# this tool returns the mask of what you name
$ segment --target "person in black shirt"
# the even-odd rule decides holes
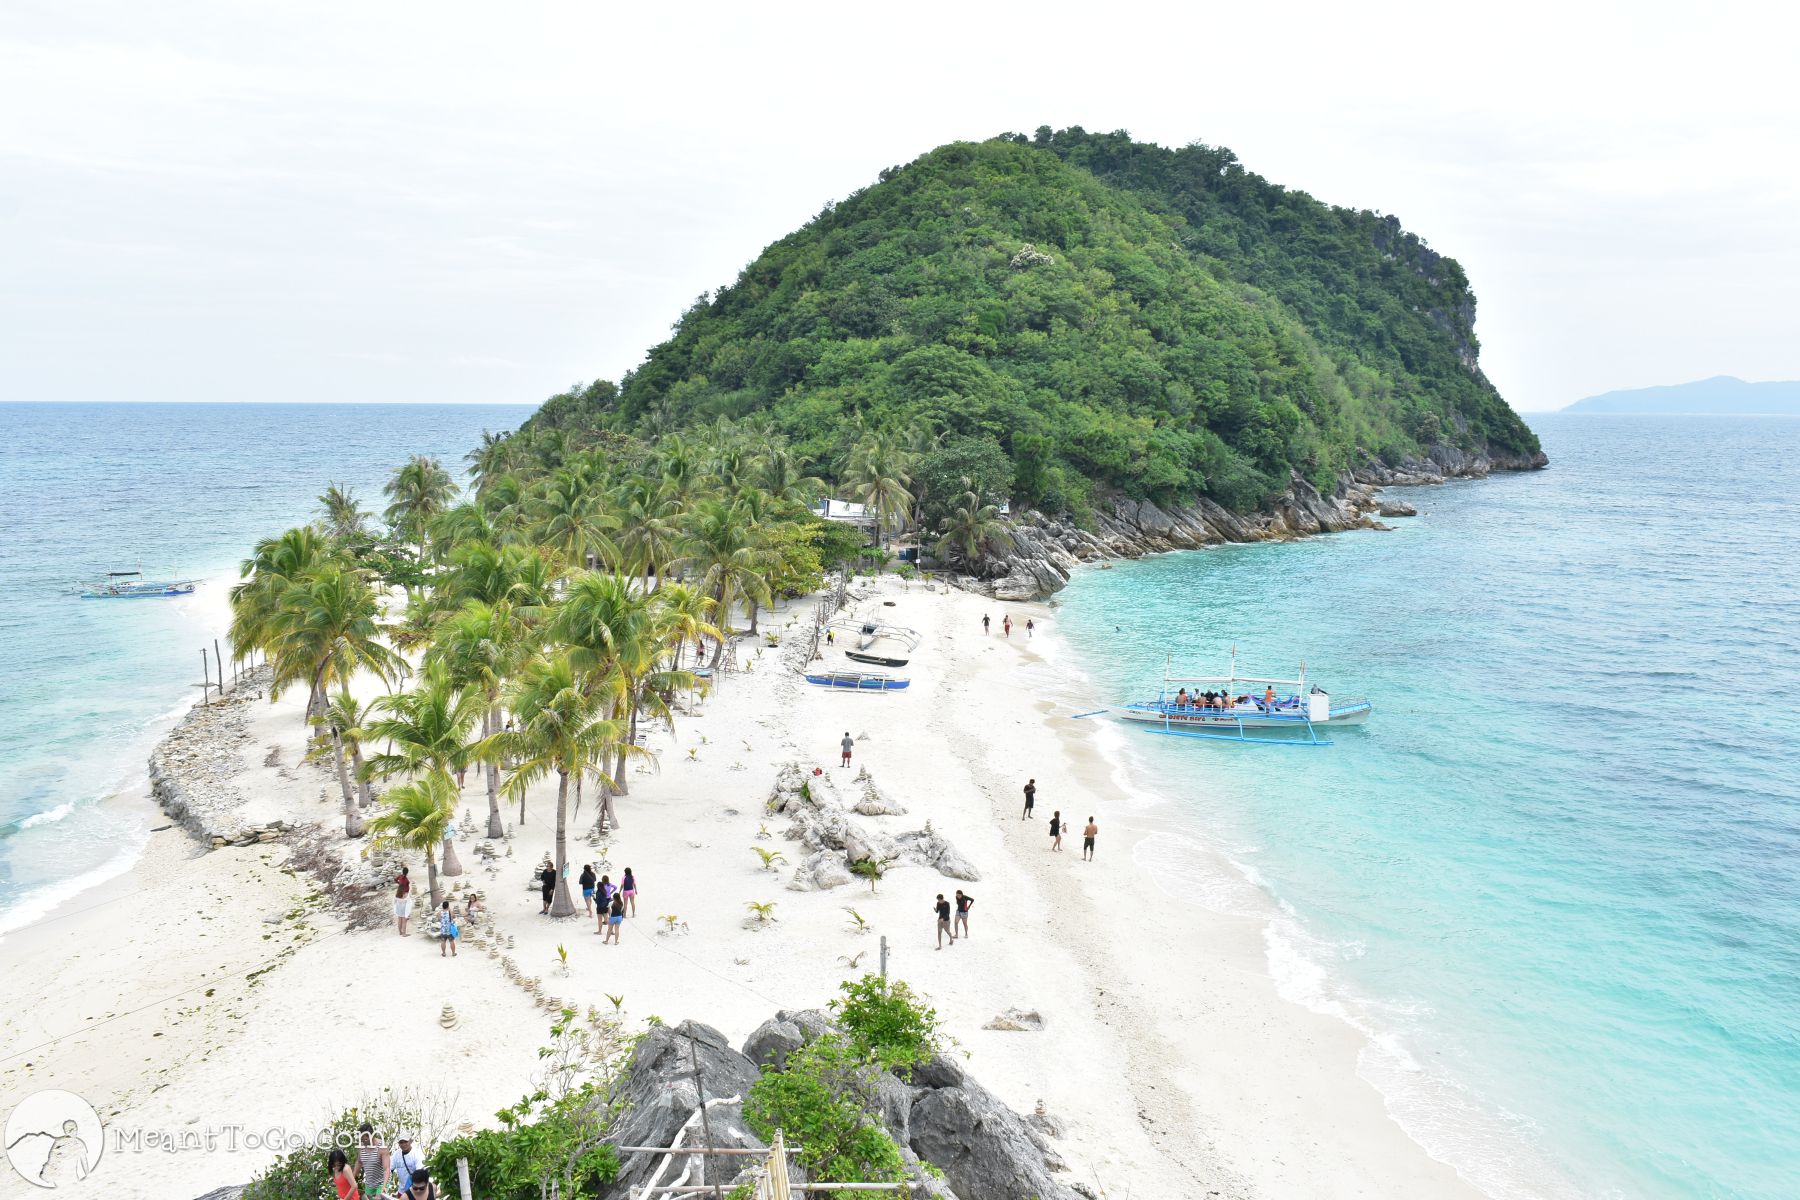
[[[955,914],[953,930],[953,935],[961,937],[965,939],[969,937],[968,924],[968,914],[973,902],[973,897],[958,889],[955,893]]]
[[[540,887],[542,902],[542,914],[549,914],[557,876],[555,866],[547,861],[540,871]]]
[[[1053,814],[1049,827],[1049,834],[1052,840],[1052,851],[1061,851],[1061,844],[1063,828],[1063,824],[1060,814],[1060,810],[1056,810]]]
[[[1031,778],[1023,789],[1025,800],[1022,819],[1028,819],[1032,817],[1036,794],[1035,779]]]
[[[934,908],[937,920],[937,949],[942,950],[944,943],[944,939],[947,934],[953,946],[956,939],[951,922],[952,907],[941,892],[936,897]]]

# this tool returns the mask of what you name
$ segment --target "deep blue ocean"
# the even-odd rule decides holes
[[[1079,574],[1061,597],[1059,625],[1100,701],[1155,693],[1168,653],[1181,674],[1223,672],[1235,643],[1243,674],[1290,677],[1300,662],[1336,695],[1368,694],[1376,710],[1366,730],[1339,732],[1331,748],[1257,747],[1112,731],[1132,781],[1193,821],[1185,836],[1225,854],[1274,898],[1268,961],[1291,998],[1342,1015],[1372,1035],[1360,1067],[1412,1135],[1497,1196],[1800,1197],[1800,759],[1789,740],[1800,705],[1800,509],[1794,491],[1800,419],[1534,416],[1553,465],[1542,472],[1398,492],[1423,514],[1384,531],[1168,555]],[[1265,893],[1206,879],[1176,838],[1157,838],[1144,854],[1177,891],[1226,907],[1255,907]]]
[[[85,888],[100,886],[129,867],[148,829],[95,806],[103,797],[143,781],[145,760],[154,742],[199,695],[202,648],[225,638],[227,587],[255,541],[314,517],[317,495],[332,481],[349,486],[377,514],[386,504],[380,490],[390,471],[414,452],[437,455],[459,479],[483,429],[513,429],[532,411],[529,406],[177,404],[13,404],[0,405],[0,656],[0,935]],[[68,594],[77,581],[140,567],[148,577],[206,579],[192,598],[83,601]]]

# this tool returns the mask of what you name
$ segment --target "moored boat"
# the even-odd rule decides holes
[[[902,690],[910,686],[910,679],[893,677],[881,673],[834,670],[808,671],[805,676],[807,682],[814,685],[856,691],[878,692]]]
[[[1175,677],[1165,672],[1162,688],[1154,699],[1131,702],[1110,710],[1122,720],[1159,734],[1240,741],[1281,740],[1260,735],[1285,732],[1302,735],[1297,744],[1330,745],[1329,740],[1320,738],[1319,731],[1364,724],[1373,712],[1372,702],[1364,697],[1336,698],[1315,683],[1309,684],[1304,663],[1295,679],[1238,676],[1234,649],[1231,670],[1226,676]]]
[[[189,595],[195,591],[197,580],[145,580],[140,571],[109,572],[102,580],[78,585],[74,590],[82,598],[110,599],[127,598],[147,598]]]

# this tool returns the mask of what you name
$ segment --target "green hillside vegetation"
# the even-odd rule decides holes
[[[871,430],[930,440],[918,454],[948,446],[1003,468],[976,490],[978,497],[1083,513],[1097,488],[1174,503],[1205,495],[1239,511],[1259,507],[1285,488],[1291,467],[1325,490],[1366,454],[1398,459],[1440,441],[1509,455],[1536,451],[1535,439],[1474,367],[1473,302],[1461,269],[1382,216],[1328,207],[1245,172],[1227,151],[1197,146],[1174,152],[1113,135],[1040,132],[942,147],[847,198],[763,252],[732,285],[699,300],[618,389],[604,383],[551,399],[529,428],[606,429],[652,439],[720,419],[753,419],[785,437],[801,461],[837,467]]]

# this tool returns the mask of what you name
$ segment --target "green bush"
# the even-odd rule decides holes
[[[414,1145],[421,1149],[435,1140],[445,1107],[440,1098],[409,1090],[383,1089],[323,1122],[316,1137],[306,1145],[291,1150],[253,1178],[243,1192],[244,1200],[336,1200],[326,1164],[331,1148],[343,1149],[354,1167],[357,1159],[359,1125],[367,1123],[373,1127],[376,1138],[391,1149],[395,1132],[413,1130],[421,1139]]]
[[[935,1009],[923,1002],[905,982],[871,974],[840,984],[842,996],[829,1005],[853,1046],[864,1057],[878,1062],[888,1069],[906,1069],[930,1059],[941,1047],[940,1025]]]
[[[767,1071],[752,1087],[743,1109],[748,1125],[765,1142],[779,1129],[788,1143],[797,1147],[796,1157],[812,1179],[841,1183],[901,1182],[907,1174],[900,1148],[871,1114],[878,1110],[876,1080],[882,1068],[850,1040],[838,1034],[827,1034],[788,1055],[785,1071]]]

